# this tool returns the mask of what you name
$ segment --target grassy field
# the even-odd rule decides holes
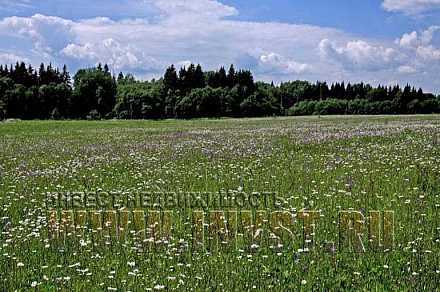
[[[170,289],[207,290],[312,290],[437,290],[440,279],[440,116],[378,116],[374,117],[325,117],[174,121],[108,121],[92,122],[70,121],[13,121],[0,123],[0,291],[35,289],[42,290],[92,290],[125,291]],[[300,210],[320,211],[312,242],[306,247],[302,224],[292,224],[290,239],[277,246],[271,244],[270,233],[260,238],[266,243],[253,248],[195,249],[191,247],[193,232],[190,207],[175,206],[170,237],[158,244],[159,248],[149,248],[150,241],[136,232],[119,241],[103,231],[103,240],[97,240],[99,231],[87,230],[65,231],[59,238],[51,239],[47,192],[91,192],[100,190],[131,193],[140,192],[276,192],[283,200],[275,208],[293,213],[293,222],[297,223]],[[345,210],[357,210],[366,216],[371,211],[394,211],[394,248],[385,251],[369,249],[368,233],[361,238],[366,247],[365,253],[341,249],[339,213]]]

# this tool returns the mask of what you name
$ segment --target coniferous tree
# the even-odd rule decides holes
[[[195,73],[196,69],[194,64],[190,64],[190,65],[187,70],[186,75],[186,87],[187,93],[191,92],[192,89],[196,88],[195,85]]]
[[[181,67],[179,71],[178,84],[178,88],[182,94],[185,94],[187,91],[187,71],[185,67]]]
[[[198,64],[195,70],[194,75],[194,83],[193,88],[204,88],[205,86],[205,81],[204,74],[202,68],[200,64]]]
[[[117,82],[119,83],[124,81],[124,76],[122,72],[120,72],[118,76]]]
[[[174,65],[170,65],[172,66],[168,67],[165,73],[164,78],[164,85],[166,92],[170,91],[175,92],[178,88],[178,78],[177,73],[175,69]]]
[[[70,76],[66,66],[61,70],[49,63],[46,67],[43,63],[37,70],[21,61],[12,65],[0,66],[0,120],[7,117],[26,119],[92,118],[115,116],[121,118],[182,118],[232,116],[262,116],[283,115],[286,109],[291,114],[394,114],[431,113],[440,111],[440,99],[408,85],[402,89],[398,85],[392,86],[379,85],[374,87],[368,84],[336,82],[329,87],[326,82],[290,81],[277,86],[273,83],[255,82],[252,73],[248,70],[237,71],[232,64],[227,73],[223,67],[216,71],[203,72],[201,65],[193,65],[181,68],[178,75],[174,66],[168,67],[162,79],[149,81],[138,81],[130,74],[125,75],[121,72],[117,79],[111,74],[107,64],[100,64],[95,68],[79,70],[74,79],[74,90],[72,91]]]
[[[236,85],[236,74],[234,66],[231,63],[231,65],[228,72],[227,79],[228,87],[232,88],[233,87]]]
[[[61,79],[62,77],[62,82],[67,85],[70,85],[71,81],[71,78],[66,65],[64,65],[63,68],[62,74]]]
[[[225,68],[223,67],[222,66],[218,72],[218,86],[221,87],[227,87],[228,85],[228,81]]]

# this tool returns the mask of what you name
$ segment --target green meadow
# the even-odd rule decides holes
[[[141,121],[7,121],[0,124],[0,291],[26,290],[55,291],[235,290],[377,290],[437,290],[440,282],[440,115],[422,115],[418,116],[334,116],[284,118]],[[209,212],[217,210],[177,204],[169,208],[157,207],[158,216],[170,220],[158,227],[168,231],[166,237],[151,236],[149,213],[140,206],[126,207],[77,206],[75,211],[90,211],[80,227],[76,226],[77,214],[72,222],[61,215],[53,219],[47,204],[48,193],[115,192],[127,195],[141,193],[198,193],[227,194],[276,192],[278,201],[263,211],[282,211],[291,214],[283,232],[273,234],[269,228],[254,228],[249,241],[242,239],[249,235],[239,223],[235,230],[238,240],[211,233]],[[382,221],[377,241],[371,239],[371,212],[393,213],[392,234],[385,234]],[[112,212],[121,226],[121,213],[128,214],[123,239],[119,226],[115,231],[103,216],[93,217],[91,212]],[[359,215],[348,231],[341,229],[341,215],[345,211],[354,211]],[[305,211],[316,212],[312,233],[308,233],[301,217]],[[249,212],[255,221],[262,206],[254,209],[232,204],[226,211]],[[353,232],[352,244],[362,244],[362,250],[346,244],[344,232]],[[194,223],[194,212],[206,212],[204,225]],[[194,237],[204,233],[206,245],[194,247]],[[270,215],[258,224],[271,225]],[[145,212],[145,216],[133,216],[132,211]],[[164,217],[163,212],[170,212],[170,217]]]

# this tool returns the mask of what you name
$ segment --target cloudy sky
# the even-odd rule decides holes
[[[251,69],[258,79],[277,82],[296,79],[333,81],[342,80],[357,82],[362,81],[378,84],[410,83],[436,93],[440,92],[440,0],[370,0],[366,1],[334,0],[131,0],[0,0],[0,63],[10,63],[20,59],[37,66],[41,62],[51,62],[57,65],[67,64],[72,73],[81,67],[94,65],[99,62],[108,63],[114,72],[130,72],[141,78],[159,77],[170,63],[184,65],[191,62],[202,64],[207,70],[234,63],[239,67]]]

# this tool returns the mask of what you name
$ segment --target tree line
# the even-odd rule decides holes
[[[368,84],[338,82],[330,85],[325,82],[291,81],[276,85],[260,81],[255,82],[252,72],[248,70],[236,70],[232,64],[227,70],[223,67],[214,71],[204,71],[200,65],[191,64],[178,70],[172,64],[161,79],[146,81],[136,80],[132,74],[114,76],[107,65],[79,70],[72,79],[65,65],[62,69],[42,64],[37,70],[23,62],[14,65],[0,66],[0,120],[8,118],[27,119],[101,119],[105,118],[134,119],[192,118],[215,117],[252,117],[294,115],[337,114],[399,114],[440,113],[440,97],[429,94],[408,85],[402,88],[398,85],[392,86],[372,86]]]

